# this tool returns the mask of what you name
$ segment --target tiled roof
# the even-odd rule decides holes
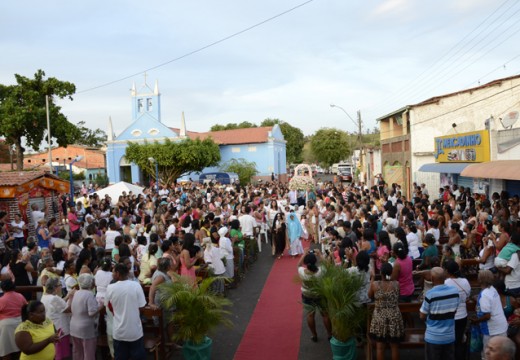
[[[97,169],[105,167],[104,151],[100,149],[83,146],[74,145],[70,145],[67,147],[60,147],[52,149],[52,155],[54,164],[57,162],[62,165],[68,166],[72,159],[79,155],[83,156],[83,159],[75,163],[76,167],[84,169]],[[46,152],[35,154],[27,154],[24,158],[24,167],[29,168],[48,163],[48,153]]]
[[[502,84],[502,82],[516,79],[520,77],[520,75],[516,75],[508,77],[494,80],[485,84],[475,87],[462,90],[455,92],[442,95],[433,97],[416,104],[410,106],[421,106],[430,104],[438,102],[440,99],[468,92],[472,92],[483,89],[489,87]]]
[[[14,186],[22,184],[46,175],[46,172],[39,170],[41,171],[6,171],[0,172],[0,186]],[[52,175],[47,174],[48,177],[55,177]]]
[[[254,128],[247,128],[230,130],[214,131],[200,133],[187,131],[187,134],[190,139],[200,138],[202,140],[211,137],[217,144],[222,145],[244,144],[253,143],[263,143],[267,142],[269,133],[272,129],[272,127],[258,127]],[[171,129],[178,132],[178,129]]]

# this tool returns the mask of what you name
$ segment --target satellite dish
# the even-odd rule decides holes
[[[518,111],[513,111],[508,113],[502,118],[500,118],[502,125],[505,129],[509,129],[513,127],[513,126],[517,121],[519,119],[520,115]]]

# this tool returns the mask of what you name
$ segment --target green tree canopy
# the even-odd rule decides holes
[[[213,125],[210,129],[210,131],[215,131],[230,130],[246,128],[252,128],[257,127],[257,125],[253,123],[246,121],[239,123],[229,123],[225,125],[221,125],[219,124]]]
[[[240,183],[244,185],[250,183],[252,177],[258,173],[255,162],[249,162],[243,158],[237,159],[232,159],[225,163],[221,167],[221,171],[228,172],[232,172],[237,173],[239,177]]]
[[[61,111],[61,107],[56,104],[54,97],[61,99],[67,98],[71,99],[76,90],[74,83],[62,81],[52,77],[45,79],[45,72],[39,69],[32,79],[15,74],[17,85],[0,85],[0,136],[4,136],[8,144],[15,146],[17,165],[18,170],[23,169],[24,148],[22,146],[22,139],[25,139],[25,144],[37,151],[46,134],[47,125],[46,114],[46,95],[49,96],[50,125],[52,138],[56,139],[59,146],[66,146],[75,142],[81,135],[79,129],[73,124],[68,121],[66,116]]]
[[[322,165],[329,166],[343,159],[347,158],[350,152],[348,137],[347,133],[338,129],[332,128],[322,128],[315,133],[311,140],[311,150],[316,160]]]
[[[77,126],[81,134],[79,139],[75,142],[79,145],[82,145],[94,147],[101,147],[107,140],[107,136],[105,132],[100,129],[92,130],[86,127],[84,121],[79,121]]]
[[[167,139],[162,143],[157,142],[140,144],[129,142],[126,151],[125,156],[128,161],[136,164],[142,169],[151,175],[155,180],[155,164],[148,159],[153,158],[157,161],[159,170],[159,178],[163,184],[171,184],[184,173],[188,172],[199,171],[206,167],[219,165],[220,159],[220,150],[217,144],[211,138],[203,140],[198,139],[194,140],[188,139],[182,141],[176,142]]]
[[[298,128],[294,127],[286,122],[282,121],[278,119],[270,119],[268,118],[263,121],[260,126],[273,126],[278,123],[285,140],[287,141],[286,146],[286,157],[288,163],[301,163],[303,158],[302,154],[304,145],[305,144],[303,132]]]

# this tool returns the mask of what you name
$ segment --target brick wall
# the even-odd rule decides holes
[[[54,216],[60,222],[62,221],[63,217],[61,213],[58,198],[58,194],[54,191],[51,196],[45,198],[45,206],[47,210],[46,221],[50,220]],[[0,202],[0,209],[6,209],[8,213],[8,219],[9,223],[14,220],[14,215],[20,212],[17,199],[2,199]],[[25,221],[27,226],[28,232],[28,236],[35,236],[35,227],[32,221],[32,215],[31,211],[30,206],[28,206],[26,212],[27,217]],[[53,201],[56,203],[58,212],[54,214],[53,207]],[[21,216],[25,219],[24,215]],[[44,211],[43,209],[40,210]]]

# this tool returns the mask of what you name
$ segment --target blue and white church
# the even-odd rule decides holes
[[[107,173],[111,184],[121,181],[143,184],[147,182],[148,176],[135,164],[128,162],[125,157],[126,148],[129,142],[140,143],[157,141],[161,142],[167,139],[178,141],[188,138],[194,139],[198,138],[203,139],[210,137],[219,145],[221,156],[221,164],[233,159],[242,158],[250,162],[255,162],[258,173],[256,179],[270,180],[273,173],[281,180],[286,179],[286,143],[279,126],[252,128],[220,131],[198,132],[187,131],[183,112],[179,128],[170,127],[161,120],[161,97],[157,81],[153,89],[147,84],[145,76],[145,82],[138,91],[134,83],[131,90],[132,110],[132,116],[128,126],[117,137],[114,133],[111,118],[109,121],[107,134],[106,153]],[[203,172],[218,171],[219,166],[212,168],[205,168]]]

